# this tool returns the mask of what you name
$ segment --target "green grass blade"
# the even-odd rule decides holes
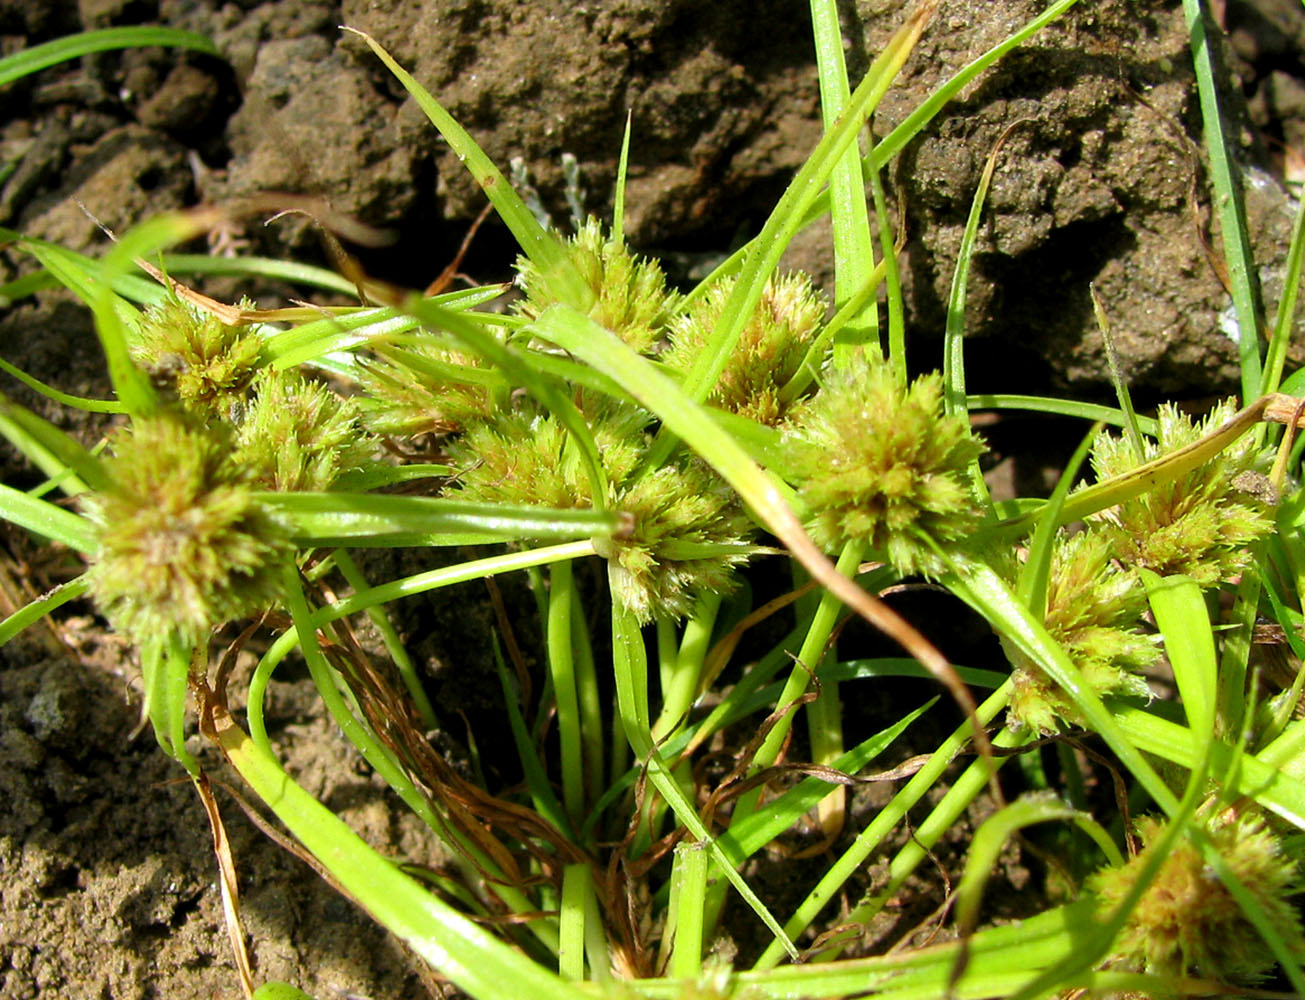
[[[345,823],[301,787],[225,715],[211,705],[204,726],[238,772],[292,834],[331,871],[344,890],[439,973],[447,977],[476,1000],[585,1000],[589,994],[567,984],[507,944],[497,939],[432,894],[364,842]]]
[[[860,154],[854,143],[847,146],[837,160],[829,177],[830,209],[833,233],[835,281],[834,297],[836,308],[842,306],[857,290],[866,284],[875,266]],[[810,6],[817,61],[823,125],[827,132],[835,127],[851,99],[837,5],[831,0],[812,0]],[[850,344],[877,335],[877,306],[871,301],[855,315],[839,342]]]
[[[0,517],[18,526],[68,546],[85,554],[93,554],[98,548],[97,532],[89,520],[46,501],[28,495],[0,482]]]
[[[594,294],[558,238],[544,229],[501,172],[461,125],[449,114],[429,92],[409,74],[370,35],[345,26],[347,30],[361,37],[402,84],[473,176],[483,190],[527,257],[535,263],[554,297],[578,309],[587,310],[592,304]]]
[[[357,296],[357,288],[353,282],[334,271],[305,263],[254,256],[229,257],[206,254],[169,253],[162,256],[162,267],[170,275],[247,276],[293,283],[297,285],[313,287],[351,297]]]
[[[1238,349],[1241,369],[1242,403],[1247,406],[1260,395],[1263,374],[1260,347],[1261,318],[1254,287],[1255,266],[1250,247],[1240,178],[1232,157],[1226,133],[1225,118],[1219,103],[1215,61],[1210,47],[1209,24],[1201,0],[1182,0],[1189,33],[1189,43],[1195,71],[1214,195],[1214,209],[1218,217],[1239,332]]]
[[[0,433],[49,477],[60,480],[61,487],[67,495],[71,496],[90,488],[100,490],[109,487],[110,481],[99,458],[68,434],[33,412],[0,394]]]
[[[86,594],[91,583],[85,573],[72,580],[57,586],[37,599],[20,608],[0,622],[0,646],[4,645],[18,634],[61,606]]]
[[[970,411],[990,409],[1002,410],[1007,409],[1046,413],[1075,417],[1119,427],[1127,426],[1127,416],[1119,409],[1102,405],[1055,398],[1015,394],[978,394],[967,396],[967,406]],[[1142,432],[1154,436],[1157,432],[1157,423],[1153,418],[1137,417],[1137,425]]]
[[[1151,570],[1142,567],[1139,571],[1147,590],[1149,602],[1158,628],[1164,639],[1166,652],[1174,673],[1190,728],[1194,732],[1214,734],[1217,698],[1217,663],[1213,634],[1203,595],[1198,585],[1189,578],[1179,575],[1162,578]]]
[[[937,89],[883,139],[867,156],[867,168],[875,170],[882,169],[935,118],[939,111],[976,77],[1003,57],[1074,6],[1077,0],[1059,0],[1004,40],[965,66]]]
[[[720,835],[719,842],[731,856],[741,859],[747,858],[793,826],[802,816],[828,794],[829,782],[808,777]],[[829,765],[834,770],[855,776],[894,742],[907,728],[937,702],[935,698],[905,716],[886,729],[856,746]]]
[[[1044,618],[1052,555],[1059,526],[1062,522],[1061,513],[1066,498],[1102,426],[1098,423],[1084,438],[1065,467],[1046,506],[1044,516],[1040,520],[1028,547],[1028,554],[1019,576],[1017,597],[1037,617]]]
[[[460,538],[471,535],[501,540],[538,539],[568,539],[613,533],[620,523],[617,515],[586,509],[554,509],[526,506],[481,504],[450,499],[382,494],[303,493],[260,493],[259,498],[273,512],[287,522],[299,544],[319,546],[442,544],[442,534]]]
[[[0,60],[0,87],[45,68],[89,54],[116,49],[153,46],[186,48],[216,57],[221,56],[214,43],[204,35],[168,27],[134,26],[93,30],[71,35],[22,50]]]
[[[1264,380],[1261,390],[1264,395],[1278,390],[1288,349],[1291,342],[1301,278],[1302,264],[1305,253],[1305,197],[1299,199],[1286,263],[1284,283],[1266,356]]]
[[[103,413],[119,413],[124,411],[120,403],[110,400],[96,400],[67,394],[35,378],[0,358],[0,369],[45,397],[62,405],[86,412]]]
[[[944,385],[944,409],[947,414],[966,413],[964,353],[964,333],[967,290],[972,257],[985,202],[1001,149],[1017,122],[1003,132],[987,156],[962,234],[948,300],[944,332],[944,353],[942,370]],[[974,477],[982,485],[982,477],[978,472],[976,459]]]

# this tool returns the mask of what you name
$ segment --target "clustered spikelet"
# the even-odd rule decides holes
[[[942,410],[942,382],[937,373],[921,377],[908,387],[902,384],[877,354],[861,354],[844,367],[829,374],[819,392],[794,413],[786,441],[802,500],[811,512],[811,531],[816,541],[831,552],[851,539],[862,539],[902,573],[938,574],[943,569],[922,535],[944,547],[966,538],[982,516],[968,477],[968,466],[984,450],[963,416],[945,416]]]
[[[600,223],[591,217],[567,243],[571,259],[594,294],[594,302],[588,313],[591,319],[615,333],[636,351],[647,353],[653,347],[679,297],[667,289],[664,272],[655,260],[637,258],[623,241],[605,236]],[[517,281],[526,296],[519,306],[521,315],[534,318],[553,303],[545,278],[530,259],[522,257],[517,262]]]
[[[152,378],[156,386],[172,394],[187,411],[201,415],[225,417],[243,404],[249,386],[258,370],[262,341],[249,326],[230,326],[176,298],[169,298],[164,302],[143,312],[131,349],[132,356]]]
[[[264,489],[279,491],[326,491],[340,475],[366,467],[373,451],[372,439],[359,427],[356,404],[295,373],[263,371],[252,384],[252,398],[237,429],[237,460],[247,467],[253,480]]]
[[[628,516],[630,530],[612,539],[595,540],[600,555],[610,560],[614,596],[643,623],[659,615],[674,617],[688,612],[697,596],[705,591],[725,592],[732,587],[732,568],[747,558],[747,540],[754,529],[734,494],[710,468],[696,459],[683,460],[635,479],[633,475],[646,447],[644,413],[629,407],[587,400],[592,429],[608,484],[607,506]],[[476,502],[582,508],[593,506],[592,484],[576,442],[554,417],[527,408],[472,426],[448,448],[450,458],[461,471],[455,482],[459,497]]]
[[[221,426],[205,428],[172,414],[138,420],[117,435],[108,468],[115,486],[86,500],[89,515],[99,524],[99,550],[90,571],[92,593],[99,607],[115,627],[138,642],[170,635],[198,642],[214,625],[253,614],[274,602],[279,594],[280,566],[291,550],[285,532],[254,499],[245,470],[235,461],[229,433]]]
[[[1263,502],[1236,488],[1234,480],[1249,469],[1255,456],[1253,436],[1248,435],[1220,455],[1173,481],[1159,483],[1143,494],[1094,516],[1091,520],[1109,540],[1114,553],[1125,566],[1148,568],[1161,575],[1186,574],[1204,588],[1229,579],[1243,570],[1251,558],[1246,545],[1272,531],[1273,521]],[[1199,424],[1169,404],[1159,409],[1157,440],[1147,442],[1140,460],[1130,443],[1121,437],[1102,436],[1092,450],[1092,465],[1099,480],[1123,473],[1142,463],[1190,444],[1229,419],[1235,411],[1234,403],[1227,401],[1216,408]]]
[[[1116,943],[1116,962],[1124,968],[1166,976],[1194,976],[1234,985],[1250,985],[1265,979],[1275,964],[1274,956],[1230,892],[1206,863],[1199,848],[1185,837],[1176,844],[1131,912]],[[1296,891],[1296,865],[1284,853],[1275,837],[1255,815],[1224,815],[1210,822],[1205,830],[1216,851],[1298,958],[1305,957],[1305,938],[1297,911],[1287,898]],[[1149,817],[1138,823],[1144,850],[1123,866],[1097,871],[1087,884],[1098,898],[1102,917],[1114,910],[1135,884],[1164,826],[1158,821]]]
[[[364,362],[360,386],[375,403],[362,415],[366,425],[373,433],[414,438],[426,434],[448,435],[473,422],[487,418],[492,410],[491,392],[484,378],[478,381],[468,377],[471,370],[480,368],[482,374],[488,374],[476,360],[451,349],[434,344],[404,349],[390,348]]]
[[[773,427],[781,423],[788,409],[780,399],[781,390],[797,372],[809,346],[823,324],[827,305],[806,274],[798,272],[770,278],[759,301],[743,329],[740,339],[706,402]],[[670,323],[670,346],[660,359],[670,368],[688,372],[700,355],[737,283],[735,277],[716,282],[691,308]]]
[[[1137,629],[1146,607],[1145,592],[1133,571],[1123,570],[1111,561],[1110,541],[1095,531],[1059,535],[1052,553],[1044,620],[1048,633],[1061,644],[1095,694],[1149,698],[1149,689],[1139,672],[1154,663],[1160,655],[1159,647]],[[1027,658],[1015,651],[1011,713],[1015,719],[1042,732],[1056,731],[1058,719],[1077,726],[1084,723],[1072,699]]]
[[[613,506],[631,517],[631,532],[595,543],[600,555],[609,559],[609,575],[614,597],[642,623],[657,617],[679,617],[689,613],[696,598],[705,592],[726,593],[733,589],[733,567],[745,561],[748,554],[746,542],[754,529],[736,496],[710,468],[696,458],[655,470],[619,493]]]
[[[517,411],[504,413],[472,426],[447,448],[450,460],[460,471],[458,482],[461,497],[474,502],[546,506],[555,508],[592,507],[592,485],[579,447],[556,418],[527,406]],[[646,418],[634,410],[609,411],[604,419],[596,420],[592,428],[604,469],[613,487],[618,486],[633,470],[642,452]]]

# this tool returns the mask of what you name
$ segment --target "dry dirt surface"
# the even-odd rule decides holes
[[[393,235],[392,247],[365,256],[367,267],[387,279],[424,285],[446,265],[483,201],[459,163],[345,23],[372,33],[447,105],[504,168],[516,157],[554,218],[566,220],[564,154],[576,157],[585,210],[606,216],[625,116],[633,130],[627,225],[634,245],[661,253],[680,276],[696,273],[753,233],[821,132],[806,4],[603,0],[574,5],[493,0],[0,0],[0,45],[8,52],[84,28],[154,22],[201,31],[216,40],[222,60],[155,49],[101,54],[0,89],[0,224],[81,250],[103,248],[105,238],[73,198],[116,231],[162,210],[268,192],[307,193]],[[1105,390],[1105,361],[1087,290],[1094,283],[1117,337],[1123,368],[1139,393],[1213,394],[1235,381],[1228,299],[1206,257],[1212,233],[1197,104],[1180,4],[1163,0],[1087,1],[961,93],[886,177],[907,238],[905,275],[916,364],[932,368],[959,237],[985,157],[1008,128],[975,261],[969,303],[971,388],[980,391]],[[71,620],[0,651],[0,999],[237,997],[205,822],[195,795],[146,734],[131,740],[139,709],[132,656],[80,606]],[[301,864],[267,843],[219,791],[241,869],[246,925],[259,978],[287,978],[322,998],[426,996],[404,955]],[[1234,141],[1248,168],[1247,202],[1260,281],[1273,315],[1292,205],[1280,182],[1298,166],[1305,133],[1304,12],[1294,0],[1230,0],[1216,5],[1232,40],[1221,48]],[[322,719],[305,682],[292,676],[277,687],[273,726],[295,773],[382,849],[420,858],[426,850]],[[1041,0],[947,0],[873,123],[880,138],[947,76],[1043,8]],[[108,393],[85,314],[54,295],[0,313],[0,354],[73,393]],[[901,0],[862,0],[844,5],[853,75],[866,67],[908,8]],[[225,236],[259,253],[313,257],[321,248],[303,221],[250,222]],[[13,593],[60,577],[24,538],[4,536]],[[504,231],[487,225],[465,268],[481,278],[502,276],[513,254]],[[105,422],[77,422],[8,382],[3,390],[95,441]],[[457,645],[418,638],[433,680],[457,666]],[[791,259],[826,277],[825,234],[803,236]],[[8,452],[0,452],[5,483],[35,481]],[[22,259],[0,253],[0,282],[21,272]],[[261,289],[269,305],[286,291]]]

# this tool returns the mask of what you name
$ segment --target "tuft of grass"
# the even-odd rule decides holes
[[[117,399],[80,401],[5,364],[3,370],[60,402],[123,417],[102,457],[11,401],[0,399],[0,430],[48,479],[30,493],[0,486],[0,517],[87,555],[87,572],[0,623],[0,641],[82,594],[138,647],[159,745],[197,776],[202,765],[186,748],[193,701],[200,731],[341,887],[440,973],[473,997],[1039,997],[1081,990],[1153,996],[1241,988],[1279,970],[1303,992],[1301,923],[1290,903],[1299,837],[1280,836],[1277,823],[1305,830],[1305,725],[1261,695],[1247,656],[1258,617],[1277,623],[1301,653],[1300,449],[1285,435],[1262,490],[1264,419],[1294,424],[1296,399],[1271,394],[1192,420],[1171,407],[1137,418],[1121,383],[1119,409],[1020,394],[966,396],[965,280],[997,151],[973,195],[940,369],[910,381],[884,167],[974,75],[1073,5],[1061,0],[945,84],[878,144],[862,152],[859,133],[929,25],[936,3],[921,2],[854,89],[845,77],[835,4],[817,0],[813,10],[826,132],[751,245],[685,295],[594,219],[569,240],[552,233],[430,93],[364,36],[471,170],[521,245],[516,304],[492,311],[501,287],[424,295],[386,286],[346,259],[349,281],[382,305],[266,313],[139,281],[130,267],[214,223],[213,214],[169,215],[136,228],[101,262],[4,231],[46,271],[4,287],[10,297],[61,282],[92,307]],[[529,572],[543,644],[528,657],[504,608],[493,636],[505,722],[524,777],[519,787],[493,788],[455,768],[425,737],[440,722],[391,614],[398,602],[506,572]],[[297,650],[337,728],[456,864],[421,882],[361,840],[285,772],[263,716],[273,673]],[[1128,428],[1129,438],[1089,433],[1051,497],[993,502],[981,478],[971,408],[1051,411]],[[997,808],[969,842],[952,943],[849,958],[857,940],[988,789]],[[973,608],[1000,638],[1007,660],[957,667],[876,595],[923,578]],[[1009,837],[1028,828],[1070,898],[1012,926],[983,927],[983,883]],[[932,716],[944,739],[911,728],[935,706],[907,707],[881,731],[846,749],[842,705],[891,699],[883,678],[905,674],[937,679],[967,718]],[[793,835],[837,854],[789,913],[778,913],[751,883],[750,858],[787,852]],[[227,674],[208,649],[215,628],[237,621],[256,634],[270,610],[279,625],[252,675],[243,721],[228,710]],[[776,271],[787,241],[824,210],[834,221],[836,278],[831,310],[806,277]],[[379,546],[423,550],[488,544],[493,554],[373,583],[352,550]],[[839,634],[848,607],[882,629],[916,659],[858,657]],[[910,816],[910,837],[884,858],[884,881],[837,918],[827,911]],[[768,936],[750,971],[716,958],[712,943],[753,918]],[[869,817],[848,813],[846,790],[875,780],[899,783]],[[758,605],[745,568],[761,560],[792,592]],[[916,751],[904,766],[875,774],[875,761],[910,729]],[[240,266],[332,288],[330,277],[253,259]],[[740,638],[782,610],[789,617],[744,660]],[[1164,656],[1177,694],[1161,699],[1143,677]],[[1243,385],[1261,382],[1258,341],[1243,341]],[[353,630],[365,614],[382,641],[365,651]],[[1037,751],[1039,734],[1062,738],[1054,768]],[[788,740],[805,715],[812,760]],[[1088,796],[1110,774],[1129,796]],[[704,769],[723,745],[733,758],[708,781]],[[255,996],[299,996],[292,985],[269,982]],[[1283,355],[1278,333],[1267,377],[1276,386]],[[1073,487],[1089,451],[1096,483]],[[76,499],[77,514],[46,498],[58,491]],[[724,923],[729,891],[743,903]]]

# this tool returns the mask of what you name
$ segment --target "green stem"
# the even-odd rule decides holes
[[[709,864],[708,854],[700,843],[682,843],[676,846],[672,875],[672,895],[675,919],[673,947],[669,972],[671,978],[696,980],[702,973],[702,953],[704,938],[704,907],[706,898]]]
[[[589,803],[596,804],[604,792],[604,755],[603,734],[604,719],[595,661],[589,634],[589,626],[580,600],[572,599],[572,634],[573,654],[580,719],[580,737],[583,749],[584,788]]]
[[[814,614],[795,663],[776,706],[776,710],[782,710],[804,694],[818,665],[843,607],[842,602],[830,592],[824,591]],[[793,721],[793,714],[789,713],[776,723],[756,753],[751,770],[754,772],[775,764]],[[851,540],[844,548],[836,565],[837,570],[843,577],[852,577],[860,563],[865,549],[864,542]],[[740,820],[754,812],[762,791],[758,789],[741,797],[734,810],[734,821]]]
[[[881,810],[844,853],[833,864],[784,927],[791,936],[801,934],[827,904],[835,898],[843,885],[865,862],[869,856],[915,804],[937,784],[946,768],[969,740],[973,731],[967,721],[952,733],[899,793]],[[1011,684],[1007,682],[980,705],[977,713],[980,723],[986,724],[1005,708],[1010,698]],[[759,970],[772,968],[785,956],[772,943],[753,967]],[[970,769],[986,772],[986,763],[979,761]]]
[[[681,641],[669,673],[669,683],[663,680],[663,707],[652,730],[653,740],[659,744],[681,729],[697,696],[703,667],[723,595],[715,592],[704,594],[695,607],[692,615],[685,624]]]
[[[559,562],[550,568],[550,587],[547,624],[547,644],[548,664],[553,683],[561,758],[561,773],[563,801],[572,829],[579,829],[583,818],[584,798],[583,751],[572,636],[574,588],[570,562]]]

